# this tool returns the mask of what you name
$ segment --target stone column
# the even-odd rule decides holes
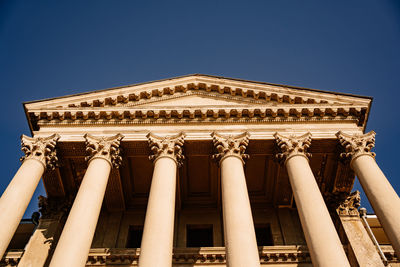
[[[120,142],[123,137],[120,133],[112,137],[95,137],[88,134],[85,135],[86,143],[86,151],[90,154],[86,159],[89,164],[71,209],[50,264],[50,266],[56,267],[85,266],[97,223],[103,200],[109,176],[112,167],[118,167],[122,160],[120,154],[119,146]]]
[[[23,135],[21,137],[21,142],[22,150],[25,154],[25,156],[21,158],[22,164],[0,199],[0,258],[2,257],[10,242],[17,228],[43,174],[46,168],[54,169],[57,161],[55,148],[59,135],[55,134],[45,138],[33,138]]]
[[[351,266],[374,267],[383,267],[385,266],[375,246],[364,227],[359,215],[358,208],[360,205],[360,191],[356,191],[350,194],[344,193],[327,194],[327,202],[333,212],[337,212],[342,228],[341,234],[344,234],[349,243],[349,254],[348,256]]]
[[[221,185],[222,195],[223,217],[225,242],[227,262],[227,266],[231,267],[254,266],[260,266],[260,262],[255,233],[254,226],[243,166],[244,164],[244,159],[249,157],[244,153],[249,142],[249,134],[246,132],[236,136],[224,136],[214,132],[212,135],[215,148],[217,152],[213,157],[219,161],[221,172]]]
[[[176,180],[177,167],[181,165],[184,158],[182,154],[182,148],[184,141],[184,134],[182,133],[174,136],[160,137],[148,133],[149,145],[153,154],[150,157],[154,164],[154,168],[151,186],[147,208],[140,253],[139,262],[139,267],[150,267],[154,266],[161,267],[167,267],[172,266],[172,258],[175,208]]]
[[[313,265],[326,267],[331,266],[350,266],[344,250],[324,201],[313,174],[308,161],[309,153],[306,152],[311,143],[311,134],[309,133],[299,137],[293,136],[288,137],[275,133],[274,137],[281,152],[277,154],[277,158],[284,161],[286,167],[296,203],[301,223],[311,257]]]
[[[350,160],[350,166],[355,172],[371,204],[378,218],[398,257],[400,257],[400,199],[399,197],[375,161],[375,153],[369,151],[375,146],[375,132],[372,131],[363,135],[355,135],[351,136],[341,132],[336,133],[341,145],[345,148],[345,152],[341,154],[341,156]]]

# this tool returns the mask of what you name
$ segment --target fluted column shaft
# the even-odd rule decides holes
[[[45,138],[31,138],[23,135],[21,138],[22,149],[26,155],[22,158],[23,162],[21,166],[4,192],[0,199],[0,259],[3,256],[18,226],[42,176],[47,166],[48,167],[53,168],[57,160],[54,149],[59,136],[55,135]]]
[[[337,266],[350,266],[346,255],[318,186],[309,164],[306,151],[311,142],[311,134],[306,134],[300,137],[285,137],[275,133],[275,137],[282,152],[278,154],[278,157],[284,160],[293,192],[302,227],[311,257],[314,266],[332,267]]]
[[[375,132],[372,131],[364,135],[356,135],[352,136],[339,132],[337,135],[341,144],[345,147],[346,151],[342,156],[351,159],[350,166],[355,172],[366,195],[378,218],[398,257],[400,257],[400,199],[395,191],[377,164],[374,158],[375,153],[369,151],[373,148],[375,141]]]
[[[147,208],[140,253],[139,262],[139,267],[151,267],[153,266],[166,267],[172,266],[173,237],[174,231],[175,200],[176,192],[176,179],[177,167],[183,159],[182,148],[184,135],[180,134],[176,136],[162,138],[149,133],[149,144],[154,154],[149,158],[154,160],[154,168],[151,186]]]
[[[88,158],[89,164],[70,212],[51,261],[50,266],[55,267],[85,266],[93,238],[101,208],[109,176],[112,166],[117,167],[121,160],[119,154],[119,143],[122,138],[121,134],[110,138],[96,138],[85,134],[87,149],[91,154]]]
[[[244,154],[248,141],[248,133],[237,136],[223,136],[213,132],[213,138],[214,144],[218,152],[214,157],[220,162],[222,199],[224,232],[227,262],[228,267],[260,266],[259,256],[252,215],[243,166],[243,159],[249,156]]]

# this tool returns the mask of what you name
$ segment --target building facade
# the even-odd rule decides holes
[[[372,98],[280,85],[197,74],[163,80],[26,103],[24,105],[32,137],[22,136],[21,142],[24,155],[21,166],[0,199],[0,252],[3,266],[138,266],[142,267],[165,266],[334,266],[400,266],[400,199],[374,160],[375,132],[364,133],[371,105]],[[34,230],[19,223],[41,177],[47,193],[39,202],[41,216]],[[359,192],[351,192],[356,174],[377,216],[360,216],[358,209],[360,201]],[[21,228],[32,233],[23,249],[13,251],[11,243],[16,241]],[[387,245],[379,246],[369,231],[368,221],[376,224],[374,232],[382,231],[378,241],[387,238]]]

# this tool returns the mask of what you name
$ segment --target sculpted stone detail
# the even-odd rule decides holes
[[[48,198],[41,195],[41,196],[38,197],[38,203],[39,211],[41,214],[43,219],[44,218],[50,218],[54,216],[58,216],[60,213],[65,214],[67,214],[72,206],[73,202],[73,198],[72,196],[68,196],[65,198]]]
[[[56,149],[55,151],[56,144],[60,137],[57,133],[50,136],[42,138],[43,137],[38,137],[34,138],[23,135],[21,137],[21,150],[26,154],[19,160],[23,161],[29,159],[33,159],[37,160],[42,163],[44,167],[51,170],[55,169],[56,165],[57,165],[58,159],[56,155]]]
[[[84,137],[86,141],[86,151],[88,155],[85,159],[90,162],[90,160],[97,158],[102,158],[108,161],[113,167],[118,168],[122,162],[122,158],[120,155],[120,142],[124,136],[120,134],[114,136],[108,137],[96,137],[89,134],[85,134]]]
[[[339,131],[336,135],[340,143],[344,147],[345,151],[339,155],[345,159],[353,160],[358,157],[363,155],[367,155],[375,157],[375,153],[370,151],[374,146],[375,144],[375,137],[376,133],[374,131],[370,131],[369,133],[361,135],[360,134],[350,135],[344,133]]]
[[[249,155],[244,153],[249,143],[249,138],[250,134],[247,132],[234,136],[232,135],[227,136],[223,135],[213,132],[211,135],[213,139],[213,143],[217,153],[213,155],[213,158],[220,162],[225,158],[231,156],[240,158],[244,164],[244,160],[249,158]]]
[[[274,135],[277,145],[281,152],[276,154],[276,158],[280,161],[286,162],[290,158],[294,156],[299,155],[304,156],[308,158],[311,157],[311,153],[307,153],[307,149],[311,146],[312,136],[310,132],[307,133],[298,137],[294,135],[286,136],[276,133]]]
[[[360,206],[361,196],[360,198],[360,193],[358,190],[349,194],[344,192],[332,193],[326,196],[326,200],[327,204],[331,209],[336,211],[339,214],[337,215],[359,216],[358,207]]]
[[[341,215],[354,215],[358,216],[359,215],[358,210],[358,206],[359,208],[361,199],[360,197],[360,192],[358,191],[354,191],[356,192],[351,193],[346,199],[341,202],[337,210],[338,214]]]
[[[185,137],[184,133],[180,133],[176,135],[172,136],[161,137],[150,133],[147,136],[149,145],[151,150],[153,154],[148,157],[154,162],[158,159],[164,157],[168,157],[174,160],[180,166],[183,164],[184,156],[182,152],[182,148],[184,143],[184,137]]]
[[[221,265],[226,264],[226,253],[224,247],[213,247],[211,248],[203,248],[199,251],[185,248],[174,248],[174,253],[172,259],[172,264],[182,265],[183,263],[189,265],[215,265],[216,262]],[[276,264],[276,262],[297,265],[294,263],[311,263],[310,255],[307,246],[303,245],[298,245],[297,246],[263,247],[260,251],[260,261],[267,263]],[[100,265],[105,263],[111,261],[115,264],[119,263],[124,264],[127,262],[132,265],[136,265],[139,258],[139,250],[120,249],[98,248],[92,248],[89,253],[88,258],[88,262],[94,265]],[[392,253],[394,258],[395,254]]]

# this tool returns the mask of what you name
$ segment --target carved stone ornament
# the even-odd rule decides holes
[[[21,137],[21,150],[24,152],[25,156],[21,157],[19,161],[23,161],[29,159],[33,159],[37,160],[42,163],[44,167],[50,170],[54,170],[57,165],[58,159],[56,155],[56,149],[55,151],[56,144],[60,137],[57,133],[50,136],[42,138],[43,137],[38,137],[34,138],[23,135]]]
[[[213,158],[220,162],[227,157],[232,156],[238,157],[244,164],[244,160],[249,158],[249,155],[244,153],[249,143],[249,138],[250,134],[247,132],[234,136],[229,134],[228,136],[219,134],[214,131],[211,135],[213,139],[213,143],[217,153],[213,154]]]
[[[168,157],[172,159],[177,163],[178,167],[182,166],[184,158],[185,158],[182,152],[182,146],[183,148],[185,133],[180,133],[176,135],[163,137],[157,136],[152,133],[147,134],[149,146],[153,154],[148,157],[154,163],[160,158],[164,157]]]
[[[359,134],[349,135],[339,131],[336,135],[340,143],[344,147],[345,151],[339,155],[345,159],[350,159],[351,161],[362,155],[368,155],[375,158],[375,153],[370,151],[374,146],[375,144],[375,137],[376,133],[374,131],[370,131],[369,133],[361,135]]]
[[[44,218],[50,218],[54,216],[57,216],[61,214],[67,214],[72,206],[74,200],[72,196],[68,196],[64,198],[48,198],[43,196],[39,196],[38,199],[39,212],[41,213],[43,219]]]
[[[274,135],[277,145],[281,152],[276,154],[276,158],[280,161],[285,162],[290,158],[294,156],[299,155],[306,157],[307,159],[311,157],[311,153],[307,153],[307,149],[311,146],[312,136],[310,132],[307,133],[298,137],[294,135],[286,136],[276,133]]]
[[[327,204],[331,209],[336,211],[338,215],[345,216],[359,216],[358,207],[360,206],[361,196],[360,198],[360,193],[358,190],[349,194],[344,192],[332,193],[326,196],[326,202]]]
[[[86,151],[88,155],[85,159],[90,162],[93,159],[98,158],[102,158],[108,161],[113,167],[118,168],[122,162],[122,158],[120,155],[120,142],[124,136],[120,134],[114,136],[108,137],[96,137],[89,134],[85,134],[84,137],[86,141]]]

